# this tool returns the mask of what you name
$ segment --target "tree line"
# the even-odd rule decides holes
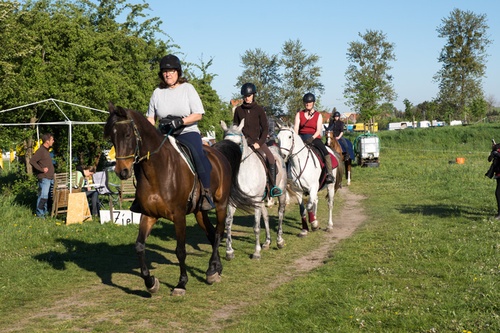
[[[51,98],[62,100],[99,109],[105,109],[108,102],[145,112],[152,92],[158,83],[158,62],[165,54],[174,53],[182,57],[182,50],[160,26],[163,21],[147,14],[148,3],[130,4],[125,0],[75,1],[28,0],[21,3],[17,1],[4,1],[0,3],[0,109],[3,110]],[[383,118],[446,119],[480,119],[490,111],[494,101],[485,99],[481,84],[485,72],[489,40],[486,15],[454,9],[437,29],[438,35],[446,40],[438,59],[443,65],[434,78],[439,83],[440,93],[434,100],[415,105],[405,99],[405,110],[397,110],[392,103],[397,98],[392,82],[392,62],[396,61],[395,46],[382,31],[370,30],[359,34],[361,40],[350,42],[346,53],[349,65],[345,73],[344,96],[361,121],[376,121]],[[302,97],[305,92],[315,93],[318,101],[317,108],[322,111],[321,96],[324,92],[318,55],[308,52],[299,40],[284,41],[280,54],[269,54],[261,49],[246,50],[241,57],[242,73],[234,79],[236,88],[247,82],[253,82],[257,86],[259,103],[264,106],[269,116],[293,118],[294,113],[302,107]],[[214,59],[201,59],[196,64],[183,62],[186,75],[199,93],[207,113],[200,125],[202,132],[216,130],[220,140],[219,120],[232,121],[230,103],[221,99],[212,87],[212,82],[216,74],[209,72]],[[73,133],[73,150],[78,152],[78,163],[94,164],[103,148],[109,148],[109,143],[103,140],[101,125],[74,126]],[[0,123],[35,123],[41,119],[45,122],[62,120],[49,104],[38,104],[18,112],[0,113]],[[36,131],[35,126],[3,127],[0,133],[0,147],[6,148],[22,143],[27,161],[30,156]],[[61,167],[69,163],[65,159],[67,148],[68,126],[40,127],[40,131],[54,132]],[[62,111],[73,121],[105,121],[106,115],[65,105]]]

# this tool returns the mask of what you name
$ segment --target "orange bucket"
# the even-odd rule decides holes
[[[465,162],[465,158],[461,157],[457,157],[459,158],[456,158],[456,163],[459,164],[464,164]]]

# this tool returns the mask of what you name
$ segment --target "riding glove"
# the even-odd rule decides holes
[[[182,118],[175,118],[177,119],[173,119],[171,123],[171,127],[174,129],[176,129],[184,125],[184,122]]]

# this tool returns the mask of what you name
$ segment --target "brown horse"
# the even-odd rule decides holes
[[[116,151],[116,160],[115,173],[122,179],[129,179],[133,172],[136,178],[136,201],[133,205],[140,209],[141,215],[138,235],[135,246],[139,259],[141,275],[149,292],[153,293],[159,290],[159,280],[151,275],[145,257],[145,242],[158,218],[166,218],[174,223],[177,244],[175,252],[179,261],[180,275],[178,285],[172,290],[172,295],[184,295],[188,279],[185,262],[186,256],[186,214],[193,213],[199,226],[204,230],[212,246],[212,253],[206,273],[207,283],[219,282],[222,266],[218,250],[224,233],[225,222],[228,204],[231,203],[243,208],[254,209],[254,202],[239,187],[237,179],[241,157],[241,152],[238,146],[232,142],[224,141],[212,147],[204,146],[205,151],[212,165],[211,178],[211,189],[215,203],[216,227],[210,222],[207,211],[200,211],[201,184],[190,166],[193,162],[188,162],[179,151],[173,139],[163,135],[141,114],[135,111],[117,107],[110,103],[109,108],[110,113],[105,126],[104,135],[112,141]]]
[[[340,155],[342,159],[342,163],[344,163],[345,177],[347,181],[347,185],[350,185],[351,181],[351,175],[352,161],[348,152],[344,153],[343,154],[342,148],[340,144],[336,139],[333,133],[333,131],[325,131],[326,142],[324,143],[328,146],[334,151],[335,151]]]

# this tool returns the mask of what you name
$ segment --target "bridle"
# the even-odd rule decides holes
[[[295,132],[291,129],[288,128],[284,128],[280,130],[282,131],[286,131],[284,130],[291,132],[292,144],[290,148],[291,149],[284,148],[280,146],[279,148],[281,153],[282,149],[283,150],[288,152],[287,156],[284,160],[285,163],[289,161],[292,158],[298,155],[302,150],[307,149],[308,149],[308,151],[307,158],[302,168],[299,167],[300,172],[299,173],[296,177],[299,181],[300,183],[300,178],[303,173],[304,172],[307,165],[307,163],[312,153],[310,149],[305,145],[295,153],[291,153],[294,151],[295,145],[295,135],[294,137]]]
[[[300,150],[295,153],[291,153],[294,151],[295,145],[295,140],[294,133],[295,133],[292,129],[286,128],[284,128],[280,130],[283,131],[288,131],[292,133],[291,137],[292,139],[292,144],[290,148],[291,149],[284,148],[280,145],[279,149],[287,152],[288,153],[286,159],[283,160],[286,162],[300,153],[303,149],[307,149],[307,145],[304,145]]]
[[[115,159],[117,160],[121,160],[134,159],[133,164],[137,164],[146,159],[149,160],[150,156],[158,152],[169,136],[165,135],[163,140],[157,149],[156,148],[153,152],[147,151],[147,153],[140,158],[140,146],[142,143],[142,139],[136,124],[133,119],[127,118],[126,120],[116,121],[113,125],[113,127],[118,124],[131,124],[136,142],[134,153],[129,155],[123,156],[116,156]]]

